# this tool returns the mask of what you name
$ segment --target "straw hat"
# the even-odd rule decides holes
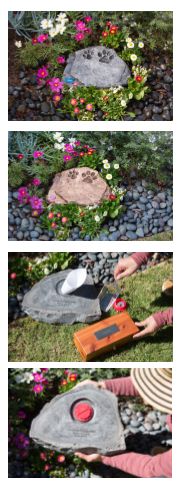
[[[131,378],[136,389],[145,402],[146,402],[157,410],[171,414],[172,412],[172,368],[133,368],[131,371]]]

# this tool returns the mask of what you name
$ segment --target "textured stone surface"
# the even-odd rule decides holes
[[[22,309],[29,315],[36,320],[48,323],[55,323],[64,324],[62,323],[72,324],[76,322],[83,322],[90,323],[99,319],[101,315],[100,307],[96,289],[95,289],[92,277],[88,275],[84,285],[69,295],[61,295],[61,288],[64,281],[71,270],[71,269],[68,270],[59,272],[46,277],[36,284],[33,287],[24,297],[22,305]]]
[[[106,182],[100,176],[98,172],[87,167],[83,167],[79,168],[75,168],[64,171],[61,173],[56,174],[51,187],[48,194],[47,198],[50,202],[53,196],[54,198],[55,196],[54,203],[65,204],[70,202],[74,202],[81,205],[86,205],[99,204],[103,199],[107,198],[111,191]]]
[[[103,46],[94,46],[96,47],[91,47],[77,51],[69,56],[67,65],[64,71],[64,80],[67,76],[71,76],[86,86],[94,86],[100,88],[105,88],[118,85],[126,86],[127,81],[130,76],[130,72],[128,67],[124,61],[119,57],[113,49],[110,49]]]
[[[61,395],[57,395],[52,401],[45,405],[38,416],[32,421],[30,432],[30,437],[43,446],[50,449],[71,453],[71,452],[80,451],[87,453],[97,452],[103,455],[114,454],[125,449],[125,443],[123,429],[119,416],[118,403],[116,396],[110,392],[98,389],[91,385],[86,385]],[[75,406],[81,405],[83,402],[90,405],[93,410],[93,416],[86,422],[80,421],[74,418],[74,412]]]

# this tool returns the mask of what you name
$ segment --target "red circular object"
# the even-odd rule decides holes
[[[114,303],[113,306],[113,308],[117,311],[123,311],[127,308],[127,304],[125,300],[121,298],[117,298]]]
[[[81,422],[87,422],[91,420],[94,414],[94,411],[92,407],[89,403],[85,402],[81,402],[81,403],[76,404],[73,410],[73,418]]]

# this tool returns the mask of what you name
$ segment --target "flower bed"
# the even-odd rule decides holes
[[[93,16],[76,13],[60,13],[55,16],[43,18],[37,27],[36,36],[27,42],[15,41],[21,64],[33,68],[39,88],[46,86],[48,90],[48,95],[57,111],[62,111],[65,115],[69,113],[70,119],[87,120],[94,120],[97,113],[101,111],[103,120],[121,120],[127,112],[132,118],[136,115],[129,111],[129,104],[132,99],[139,100],[143,99],[148,90],[146,83],[149,71],[144,65],[143,51],[144,45],[142,38],[130,37],[128,29],[118,14],[111,15],[109,20],[106,15],[102,16],[100,12],[96,12]],[[119,85],[104,89],[98,89],[93,86],[83,86],[70,76],[62,77],[67,61],[68,55],[80,49],[99,45],[114,49],[118,55],[122,59],[129,65],[131,73],[126,87]]]

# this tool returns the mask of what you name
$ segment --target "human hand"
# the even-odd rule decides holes
[[[118,280],[124,277],[126,277],[132,275],[138,268],[139,267],[132,257],[127,257],[129,258],[121,258],[116,266],[114,270],[114,276],[115,280]]]
[[[75,385],[74,390],[75,388],[79,388],[85,385],[92,385],[96,388],[102,389],[106,389],[106,387],[104,381],[98,381],[98,382],[93,380],[87,379]]]
[[[143,328],[143,330],[137,333],[133,336],[133,339],[139,339],[143,337],[147,336],[153,333],[157,330],[157,324],[153,316],[152,315],[143,321],[139,323],[135,323],[138,328]]]
[[[101,462],[102,458],[100,454],[92,454],[88,455],[80,452],[75,452],[75,456],[79,457],[80,459],[84,460],[88,463],[97,462]]]

